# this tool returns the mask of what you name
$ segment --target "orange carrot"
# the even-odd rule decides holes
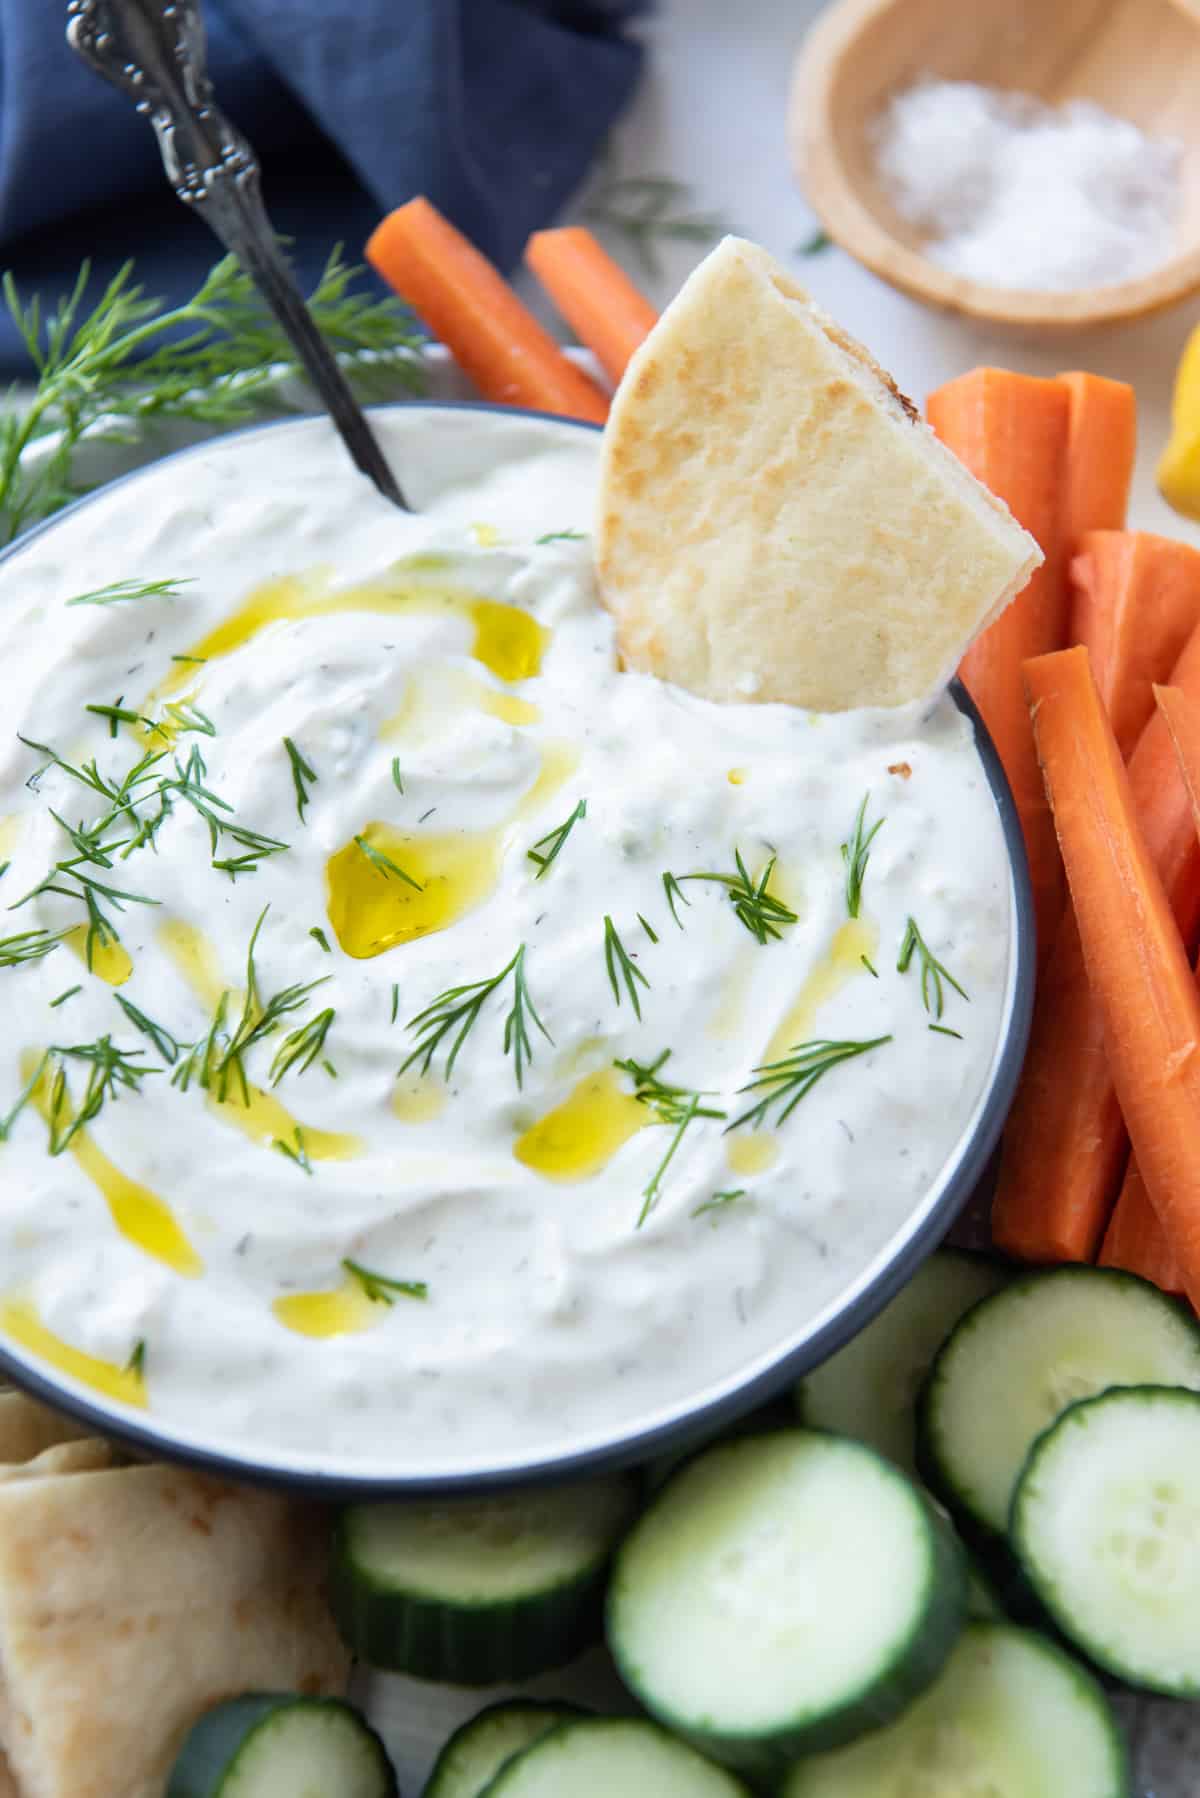
[[[657,311],[585,227],[567,227],[533,233],[526,244],[524,259],[580,341],[594,352],[612,382],[618,385],[633,354],[657,322]]]
[[[564,355],[491,264],[422,196],[389,213],[374,231],[366,247],[367,258],[448,349],[485,399],[601,423],[607,418],[608,401],[598,387]]]
[[[1151,1202],[1192,1302],[1200,1301],[1200,997],[1170,905],[1137,821],[1128,776],[1091,673],[1086,649],[1078,647],[1031,659],[1023,670],[1038,752],[1062,853],[1090,980],[1102,1013],[1112,1078]]]
[[[1005,1132],[991,1226],[997,1247],[1031,1262],[1093,1260],[1120,1179],[1127,1152],[1127,1136],[1108,1065],[1101,1009],[1089,983],[1077,926],[1068,908],[1041,977],[1032,1033],[1021,1082]],[[1189,945],[1200,930],[1200,846],[1165,718],[1156,711],[1147,724],[1130,759],[1128,771],[1136,812],[1179,928]],[[1172,673],[1172,681],[1200,706],[1200,628],[1192,634]]]
[[[929,424],[961,461],[1002,500],[1037,540],[1047,558],[1023,591],[969,649],[959,669],[999,752],[1013,790],[1028,853],[1038,924],[1040,957],[1045,958],[1058,923],[1063,898],[1061,868],[1021,687],[1020,665],[1026,658],[1059,648],[1067,640],[1066,598],[1059,557],[1058,510],[1068,433],[1069,392],[1065,383],[980,367],[934,391],[926,402]]]
[[[1065,466],[1060,503],[1061,550],[1067,559],[1079,552],[1084,534],[1092,530],[1118,530],[1124,526],[1136,446],[1136,397],[1130,385],[1084,372],[1067,372],[1056,377],[1069,393],[1069,424]]]
[[[1168,1293],[1181,1296],[1183,1289],[1178,1263],[1168,1247],[1166,1237],[1152,1206],[1136,1162],[1131,1160],[1117,1205],[1104,1237],[1099,1259],[1101,1265],[1115,1267],[1140,1275]]]
[[[1122,752],[1127,758],[1153,709],[1152,682],[1165,679],[1200,617],[1200,551],[1180,542],[1147,533],[1100,530],[1084,533],[1081,550],[1069,567],[1072,590],[1071,639],[1088,647],[1094,675]]]

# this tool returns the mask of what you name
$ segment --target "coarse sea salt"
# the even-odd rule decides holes
[[[1177,140],[1152,137],[1088,100],[1074,100],[1054,109],[1027,95],[971,83],[924,80],[894,96],[875,123],[873,135],[879,175],[897,212],[923,234],[923,253],[946,269],[988,286],[1062,291],[1104,286],[1147,274],[1171,254],[1178,203],[1182,146]]]

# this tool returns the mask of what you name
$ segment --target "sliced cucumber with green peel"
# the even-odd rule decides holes
[[[1109,1388],[1147,1384],[1200,1388],[1200,1329],[1181,1307],[1139,1277],[1115,1270],[1072,1266],[1020,1278],[977,1305],[961,1319],[932,1365],[918,1408],[918,1449],[923,1475],[953,1509],[988,1533],[1005,1531],[1015,1483],[1034,1439],[1071,1403]]]
[[[976,1622],[969,1624],[936,1684],[893,1725],[843,1750],[800,1762],[779,1787],[779,1798],[1031,1798],[1132,1798],[1127,1755],[1119,1726],[1098,1683],[1062,1651],[1030,1631],[1006,1624]]]
[[[641,1719],[597,1718],[556,1727],[508,1763],[485,1789],[486,1798],[751,1798],[745,1785],[654,1724]]]
[[[615,1477],[574,1486],[516,1491],[485,1500],[351,1506],[342,1512],[334,1531],[330,1594],[339,1628],[353,1653],[369,1665],[456,1684],[483,1685],[525,1678],[571,1661],[600,1634],[605,1577],[612,1551],[635,1513],[637,1486],[633,1477]]]
[[[1129,1683],[1174,1698],[1200,1697],[1200,1396],[1183,1390],[1147,1387],[1115,1390],[1072,1406],[1034,1444],[1014,1494],[1010,1535],[1026,1577],[1058,1628],[1099,1666]]]
[[[983,1256],[946,1248],[931,1255],[883,1311],[842,1349],[804,1378],[795,1389],[796,1406],[804,1424],[853,1435],[911,1472],[915,1467],[915,1411],[918,1392],[941,1345],[964,1313],[1004,1284],[1009,1276],[1002,1264]]]
[[[166,1789],[166,1798],[397,1798],[397,1781],[380,1739],[355,1710],[340,1700],[288,1694],[254,1694],[228,1700],[208,1711],[194,1725],[179,1752]]]
[[[911,1481],[874,1451],[845,1438],[795,1429],[716,1445],[673,1475],[618,1550],[608,1594],[607,1641],[624,1681],[653,1716],[715,1758],[753,1774],[772,1774],[803,1753],[844,1742],[891,1719],[936,1677],[964,1621],[966,1577],[964,1553],[953,1532]]]
[[[584,1715],[577,1707],[562,1703],[516,1700],[490,1705],[460,1727],[444,1744],[421,1798],[478,1798],[507,1761],[557,1725]]]

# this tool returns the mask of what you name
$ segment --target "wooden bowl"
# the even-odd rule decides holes
[[[807,197],[833,239],[887,282],[931,304],[993,322],[1029,326],[1073,328],[1145,315],[1200,289],[1200,0],[840,0],[821,15],[801,51],[793,84],[788,130],[794,158]],[[1179,139],[1184,145],[1177,252],[1152,273],[1110,286],[1053,292],[985,286],[938,267],[922,253],[919,234],[896,214],[876,174],[869,128],[891,96],[923,77],[966,80],[1030,93],[1052,104],[1085,97],[1154,135]]]

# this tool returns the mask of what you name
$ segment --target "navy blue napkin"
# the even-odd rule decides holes
[[[505,270],[514,264],[530,231],[549,223],[580,181],[637,79],[641,52],[622,30],[642,0],[206,0],[210,69],[219,101],[261,154],[267,205],[278,231],[293,239],[292,260],[303,285],[311,285],[335,242],[354,262],[382,213],[423,192]],[[93,259],[96,286],[132,255],[146,290],[174,304],[188,297],[220,252],[215,238],[174,199],[166,184],[153,134],[128,101],[85,67],[65,45],[63,0],[0,0],[0,266],[11,268],[25,298],[39,292],[49,305],[73,284],[82,258]],[[0,373],[28,374],[24,352],[6,315],[0,322]]]

